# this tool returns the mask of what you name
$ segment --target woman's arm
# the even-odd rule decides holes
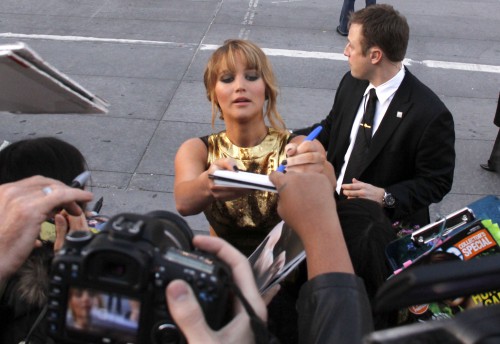
[[[228,200],[238,198],[252,190],[227,187],[216,186],[213,181],[208,176],[216,170],[235,170],[236,162],[232,159],[220,159],[211,164],[207,170],[206,168],[208,153],[207,148],[201,139],[197,138],[193,138],[184,142],[179,149],[176,155],[175,162],[175,170],[174,193],[177,211],[184,216],[192,215],[200,213],[215,200]]]
[[[202,140],[198,138],[191,138],[183,143],[178,150],[175,159],[175,169],[174,194],[177,211],[184,216],[197,214],[204,210],[213,200],[211,196],[208,183],[209,183],[208,173],[206,167],[208,152],[206,147]]]

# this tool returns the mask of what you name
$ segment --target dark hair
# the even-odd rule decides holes
[[[365,55],[371,47],[376,46],[380,48],[388,59],[393,62],[398,62],[403,60],[405,56],[408,44],[410,30],[406,18],[397,11],[391,5],[383,4],[375,4],[367,7],[351,14],[349,25],[356,24],[362,25],[362,32],[363,38],[361,44]]]
[[[87,164],[81,152],[74,146],[62,140],[52,137],[39,137],[41,138],[28,139],[22,140],[12,143],[0,151],[0,184],[12,182],[36,175],[40,175],[62,181],[63,183],[70,184],[75,177],[87,169]]]
[[[337,206],[339,219],[352,263],[356,274],[363,279],[369,299],[373,301],[378,289],[392,273],[390,266],[386,258],[385,251],[386,245],[397,238],[389,219],[385,214],[382,207],[378,203],[365,199],[357,198],[339,201]],[[397,316],[395,313],[387,316],[379,316],[375,317],[375,325],[376,329],[384,328],[395,325]]]

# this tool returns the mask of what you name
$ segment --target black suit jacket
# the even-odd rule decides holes
[[[364,164],[359,180],[385,189],[396,198],[396,208],[386,209],[388,216],[393,220],[405,220],[413,224],[423,225],[429,223],[429,205],[440,201],[451,190],[455,164],[455,151],[454,146],[455,138],[453,117],[450,112],[434,92],[422,83],[406,69],[405,76],[371,142],[369,157]],[[363,94],[368,85],[368,81],[354,79],[349,71],[343,78],[337,90],[332,110],[320,124],[324,127],[318,138],[327,151],[327,159],[333,164],[338,178],[344,160],[345,154],[349,146],[351,129],[359,106],[363,98]],[[308,134],[317,124],[309,128],[298,130],[297,134]]]

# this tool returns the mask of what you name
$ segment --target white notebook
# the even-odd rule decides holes
[[[221,186],[243,188],[248,188],[258,190],[273,192],[277,192],[276,187],[272,184],[267,175],[263,175],[259,174],[246,172],[242,171],[216,170],[214,173],[209,175],[209,178],[213,179],[215,184]]]

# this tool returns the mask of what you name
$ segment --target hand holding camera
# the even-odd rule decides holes
[[[64,207],[71,215],[79,215],[82,211],[76,202],[89,202],[92,198],[92,193],[82,190],[71,188],[56,180],[39,176],[35,176],[17,182],[0,185],[0,212],[3,217],[0,227],[0,247],[2,254],[2,262],[0,266],[0,280],[5,279],[17,270],[29,255],[39,234],[42,222],[47,218],[53,215],[55,207]]]
[[[254,343],[254,336],[251,331],[250,318],[242,305],[237,303],[233,320],[219,331],[215,331],[208,326],[201,309],[189,284],[183,281],[173,281],[167,288],[166,294],[171,315],[179,327],[186,336],[189,343],[247,343],[242,340],[245,340],[249,343]],[[239,251],[222,239],[206,236],[196,236],[193,241],[194,245],[200,250],[212,253],[222,260],[228,263],[233,273],[233,278],[248,302],[252,307],[259,318],[265,321],[267,320],[267,308],[257,289],[248,260]]]
[[[244,257],[228,244],[217,239],[198,236],[194,241],[198,248],[207,252],[195,250],[192,244],[192,233],[184,220],[175,214],[164,211],[157,211],[146,215],[120,214],[110,219],[103,231],[95,235],[82,231],[76,231],[69,234],[65,244],[54,259],[51,277],[51,294],[49,302],[48,321],[50,335],[66,343],[89,343],[99,342],[122,343],[184,343],[185,339],[177,326],[185,333],[191,336],[192,317],[204,318],[205,339],[211,337],[215,341],[228,336],[227,332],[235,337],[235,327],[243,329],[250,333],[249,319],[240,304],[236,304],[237,316],[227,327],[221,329],[230,319],[231,306],[230,297],[232,281],[231,270],[223,261],[228,261],[236,272],[236,283],[253,306],[259,317],[266,319],[266,309],[253,281],[250,268]],[[130,315],[134,309],[139,315],[134,322]],[[165,294],[165,289],[173,280],[180,280],[171,284]]]

